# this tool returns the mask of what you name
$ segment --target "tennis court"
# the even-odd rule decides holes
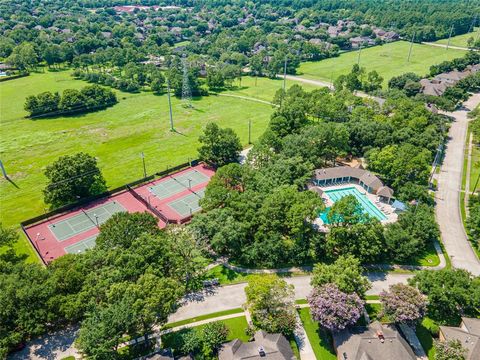
[[[199,204],[199,200],[204,197],[205,188],[194,193],[191,193],[182,198],[173,201],[167,204],[170,207],[182,217],[185,218],[198,211],[201,210],[201,206]]]
[[[96,243],[96,239],[98,235],[99,234],[96,234],[81,241],[72,245],[65,247],[65,252],[71,254],[75,254],[82,253],[86,250],[94,247]]]
[[[158,198],[161,200],[172,196],[182,192],[192,187],[208,181],[209,181],[209,177],[206,175],[196,170],[192,170],[173,177],[175,176],[171,176],[166,180],[161,182],[149,188],[150,192],[154,194]]]
[[[63,241],[68,239],[104,223],[115,213],[126,211],[124,207],[117,202],[113,201],[85,211],[83,211],[72,217],[48,226],[48,227],[58,241]]]

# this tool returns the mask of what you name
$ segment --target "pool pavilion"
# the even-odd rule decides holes
[[[375,195],[382,201],[386,203],[390,203],[393,197],[394,190],[384,185],[380,179],[372,173],[362,168],[355,168],[347,166],[339,166],[335,167],[318,169],[314,171],[314,176],[312,180],[313,185],[321,187],[327,187],[351,183],[360,185],[367,192]]]

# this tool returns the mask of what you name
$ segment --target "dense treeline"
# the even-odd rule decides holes
[[[474,17],[480,7],[479,1],[423,0],[419,2],[407,2],[399,0],[375,0],[304,2],[261,0],[250,2],[239,0],[226,3],[211,0],[199,1],[167,1],[162,4],[175,6],[158,10],[152,8],[130,12],[114,10],[114,6],[131,4],[158,5],[154,2],[144,1],[125,1],[119,2],[102,0],[77,2],[16,0],[0,6],[3,21],[0,25],[0,56],[22,71],[32,69],[40,62],[44,62],[49,66],[55,66],[64,62],[79,64],[86,63],[101,64],[105,55],[110,56],[116,65],[122,67],[129,62],[137,62],[148,59],[148,55],[161,56],[184,53],[202,58],[203,62],[219,62],[229,64],[251,65],[262,72],[271,76],[282,71],[285,57],[289,59],[288,73],[294,73],[296,64],[304,60],[318,60],[337,55],[340,48],[348,51],[352,46],[350,38],[364,36],[376,44],[385,41],[374,32],[376,26],[385,31],[394,31],[410,39],[415,32],[415,41],[429,41],[453,35],[463,34],[472,29]],[[329,26],[339,27],[334,35],[327,30]],[[183,40],[189,42],[174,46]],[[350,22],[346,24],[337,21]]]
[[[208,240],[214,251],[230,257],[233,261],[252,266],[280,266],[286,264],[300,264],[335,258],[340,255],[354,255],[364,263],[383,261],[407,262],[437,239],[438,231],[433,214],[431,197],[426,193],[431,161],[446,127],[444,119],[429,112],[422,103],[400,96],[388,98],[382,107],[372,100],[363,101],[347,91],[331,92],[326,88],[306,93],[300,86],[293,86],[285,93],[279,90],[274,101],[279,107],[272,116],[269,127],[250,153],[246,165],[231,164],[221,167],[208,185],[202,205],[206,212],[193,218],[191,227],[199,238]],[[332,222],[329,233],[325,236],[316,230],[313,221],[324,206],[317,194],[304,190],[314,168],[334,165],[337,158],[351,155],[366,158],[370,169],[396,190],[398,199],[418,203],[401,215],[398,222],[384,228],[376,219],[357,215],[359,205],[356,200],[348,197],[333,206],[329,214],[344,221]]]
[[[56,260],[46,268],[36,264],[28,264],[16,256],[12,246],[17,236],[14,231],[0,227],[0,245],[10,247],[8,251],[0,255],[0,300],[2,307],[0,314],[0,358],[5,358],[8,351],[31,338],[73,323],[82,322],[77,345],[87,357],[98,359],[118,359],[116,349],[126,335],[133,337],[151,333],[153,326],[165,323],[169,314],[175,309],[177,302],[185,292],[197,287],[205,265],[202,246],[183,228],[171,228],[167,231],[158,230],[156,218],[146,213],[117,213],[102,226],[95,250],[75,255],[66,255]]]
[[[58,115],[92,111],[108,107],[118,102],[117,101],[116,95],[112,90],[96,85],[92,85],[84,87],[80,90],[72,89],[65,89],[61,95],[57,93],[45,92],[35,95],[31,95],[26,98],[24,109],[29,112],[29,116],[33,118],[38,117],[56,116]]]

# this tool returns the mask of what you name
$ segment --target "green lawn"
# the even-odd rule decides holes
[[[433,345],[434,343],[432,332],[438,332],[438,327],[432,320],[428,318],[424,318],[421,323],[417,325],[416,329],[416,333],[419,340],[421,344],[429,359],[430,360],[435,360],[435,350]]]
[[[412,50],[410,62],[407,61],[410,43],[403,41],[399,41],[380,46],[376,46],[361,50],[360,65],[369,71],[375,70],[383,77],[386,84],[390,78],[400,75],[406,72],[412,72],[422,75],[427,74],[431,65],[463,56],[466,51],[450,49],[447,51],[442,48],[419,44],[414,44]],[[315,62],[307,62],[301,64],[298,71],[298,75],[307,78],[328,81],[334,80],[340,75],[349,73],[353,65],[357,63],[358,55],[358,51],[354,51],[344,53],[337,57]]]
[[[466,47],[468,46],[467,42],[469,38],[474,37],[472,38],[477,39],[479,35],[480,29],[480,28],[476,27],[474,32],[471,32],[466,34],[455,36],[450,39],[450,45],[455,46],[462,47]],[[442,44],[448,44],[448,38],[444,39],[442,39],[435,42],[435,43]]]
[[[119,103],[113,107],[97,112],[67,117],[37,120],[25,119],[24,103],[26,96],[44,91],[62,91],[68,88],[80,88],[88,84],[71,78],[70,71],[34,73],[27,77],[1,83],[0,92],[2,100],[0,104],[1,124],[0,152],[1,158],[14,184],[2,179],[0,183],[0,197],[2,201],[0,220],[5,226],[18,226],[19,222],[43,213],[45,208],[42,193],[46,180],[43,174],[45,167],[55,161],[59,156],[84,151],[96,156],[102,171],[110,188],[130,182],[141,177],[143,172],[140,153],[145,152],[147,173],[153,173],[196,157],[198,138],[208,121],[216,121],[220,126],[233,128],[240,137],[243,145],[248,144],[248,121],[252,121],[252,140],[256,139],[264,132],[273,109],[270,105],[230,97],[210,96],[193,100],[194,109],[184,109],[179,100],[173,98],[173,112],[176,132],[169,131],[168,108],[166,95],[158,96],[148,93],[131,94],[118,92]],[[31,260],[36,259],[29,245],[23,237],[17,246],[17,252],[29,255]],[[275,89],[272,85],[264,94],[273,94]],[[242,84],[244,93],[249,93],[248,85]]]
[[[219,321],[226,325],[229,330],[227,341],[230,341],[237,338],[245,342],[249,340],[249,337],[246,335],[245,330],[248,326],[245,316],[240,316],[235,318]],[[199,326],[189,329],[185,329],[167,334],[163,335],[161,339],[163,347],[168,348],[172,348],[176,355],[180,353],[181,343],[181,335],[186,332],[193,331],[197,329],[200,329],[204,326]]]
[[[315,355],[318,360],[333,360],[337,359],[335,352],[332,345],[332,341],[330,335],[320,328],[318,323],[314,321],[311,316],[309,308],[303,308],[298,310],[300,317],[310,342],[314,351]]]
[[[472,153],[470,173],[470,192],[477,191],[480,189],[480,139],[477,139],[478,142],[473,144]],[[475,190],[475,185],[477,185],[477,187]],[[478,185],[477,183],[478,180]]]
[[[237,81],[233,82],[235,87],[221,92],[221,94],[224,94],[250,97],[271,102],[277,90],[281,89],[283,86],[283,79],[272,79],[261,77],[256,78],[249,76],[243,76],[241,82]],[[286,89],[295,84],[302,86],[305,90],[309,91],[320,88],[317,86],[290,80],[286,79]]]
[[[173,328],[179,326],[196,322],[203,320],[214,318],[218,317],[233,314],[242,313],[245,311],[241,308],[237,308],[235,309],[227,310],[213,313],[196,317],[175,322],[166,324],[163,328],[166,329]]]

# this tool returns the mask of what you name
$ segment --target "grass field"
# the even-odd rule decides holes
[[[2,201],[0,212],[0,221],[7,226],[17,226],[20,221],[42,214],[45,210],[42,193],[46,180],[43,174],[45,167],[53,162],[60,156],[83,151],[95,155],[110,188],[118,186],[142,177],[143,173],[140,153],[145,152],[147,173],[153,173],[196,157],[198,138],[208,121],[214,121],[223,127],[232,127],[240,137],[243,145],[248,145],[248,121],[252,120],[252,141],[262,134],[267,126],[272,109],[270,105],[231,97],[219,96],[210,96],[193,100],[194,109],[185,109],[179,100],[173,98],[173,110],[176,132],[169,131],[168,107],[166,95],[158,96],[144,92],[136,94],[118,93],[119,104],[101,111],[75,116],[36,120],[25,119],[24,103],[26,96],[44,91],[62,91],[68,88],[80,88],[88,84],[71,78],[69,71],[43,73],[1,83],[0,90],[2,100],[0,105],[1,123],[0,156],[13,183],[0,179],[0,197]],[[34,260],[33,251],[23,238],[16,246],[17,252],[28,254]],[[249,96],[258,90],[248,90],[248,78],[242,85],[242,96]],[[275,85],[264,89],[264,96],[270,100],[276,89],[276,81]]]
[[[362,50],[360,57],[360,66],[364,67],[369,71],[376,70],[384,79],[385,85],[391,77],[400,75],[406,72],[413,72],[424,76],[428,71],[431,65],[463,56],[466,51],[450,49],[447,51],[443,48],[419,44],[413,44],[410,62],[407,61],[410,43],[403,41],[399,41],[380,46],[376,46]],[[317,80],[330,81],[334,80],[340,75],[349,73],[353,65],[357,63],[358,57],[358,51],[354,51],[344,53],[335,58],[328,59],[316,62],[310,62],[302,63],[298,70],[298,75],[305,78]]]
[[[466,47],[468,46],[467,42],[469,38],[474,37],[472,38],[477,39],[480,35],[480,28],[476,27],[474,32],[471,32],[466,34],[455,36],[450,39],[450,46]],[[448,38],[445,39],[442,39],[435,42],[435,43],[448,45]]]

